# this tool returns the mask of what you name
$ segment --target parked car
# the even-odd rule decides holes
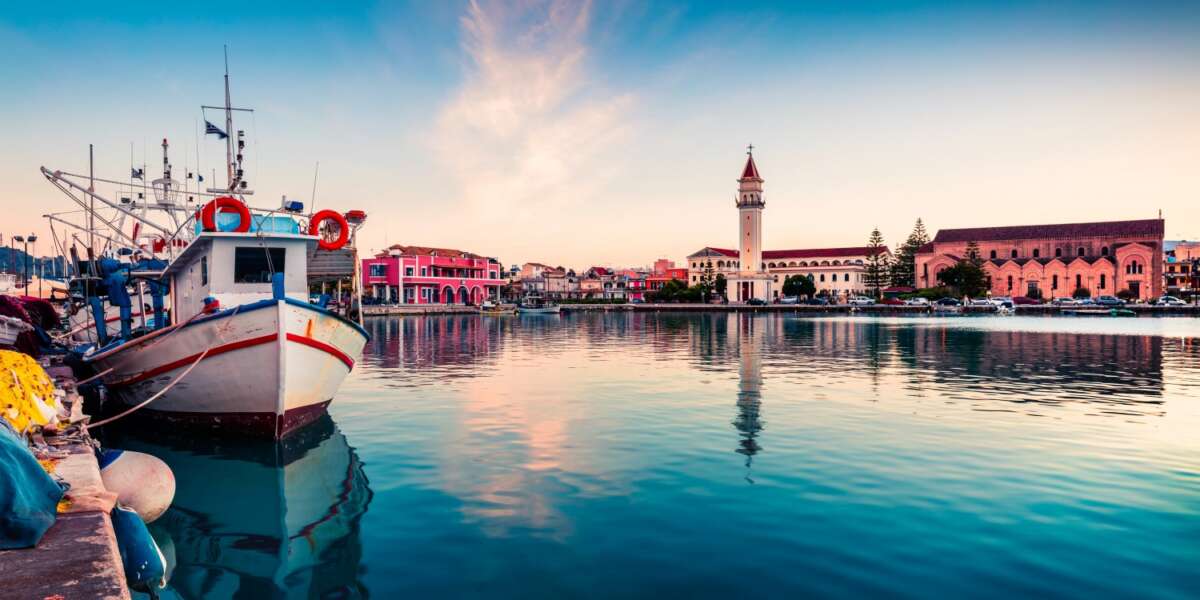
[[[799,304],[800,300],[799,296],[784,296],[779,299],[779,304],[792,305]]]
[[[904,301],[905,305],[912,306],[920,306],[927,307],[931,304],[928,299],[921,297],[914,297],[908,299]]]
[[[1160,306],[1187,306],[1188,303],[1177,297],[1168,295],[1164,295],[1151,301],[1152,304]]]
[[[830,303],[828,299],[824,297],[819,296],[808,299],[805,304],[812,305],[824,306]]]
[[[1079,304],[1079,302],[1077,299],[1070,297],[1057,297],[1059,298],[1054,298],[1051,302],[1052,305],[1057,306],[1075,306]]]
[[[753,298],[749,300],[748,299],[747,304],[753,306],[763,306],[769,304],[765,300],[758,298]]]
[[[850,298],[848,303],[853,306],[869,306],[875,304],[874,299],[868,297],[862,296],[855,296]]]
[[[882,305],[893,306],[901,306],[905,305],[905,301],[898,298],[885,298],[878,303]]]
[[[935,304],[941,307],[951,307],[962,306],[962,302],[956,298],[948,297],[944,297],[936,300]]]
[[[1107,307],[1123,307],[1126,303],[1125,301],[1114,296],[1103,295],[1096,298],[1095,303],[1097,305]]]
[[[1038,305],[1043,304],[1041,300],[1036,299],[1025,296],[1021,296],[1012,298],[1012,303],[1016,305]]]
[[[969,305],[973,307],[993,307],[998,305],[991,299],[987,298],[976,298],[970,300]]]

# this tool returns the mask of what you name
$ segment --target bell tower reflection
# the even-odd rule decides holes
[[[755,326],[765,323],[758,323],[752,315],[735,315],[730,319],[734,323],[738,354],[738,375],[737,414],[732,424],[740,435],[739,446],[736,451],[746,457],[745,465],[748,470],[752,467],[753,457],[763,450],[758,441],[759,434],[763,427],[761,416],[762,360],[762,336]],[[746,478],[753,484],[749,471]]]

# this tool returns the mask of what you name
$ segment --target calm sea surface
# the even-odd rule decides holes
[[[897,318],[622,313],[566,316],[373,318],[366,326],[374,338],[325,419],[282,445],[129,436],[124,447],[156,453],[173,467],[179,487],[174,507],[152,528],[175,565],[167,597],[685,597],[1078,597],[1196,598],[1200,585],[1200,320],[1156,318]]]

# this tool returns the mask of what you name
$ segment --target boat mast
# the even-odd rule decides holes
[[[231,193],[235,190],[236,186],[235,177],[235,166],[233,154],[233,138],[234,132],[232,126],[232,112],[229,77],[227,44],[224,48],[224,60],[225,64],[224,85],[225,96],[224,101],[225,122],[226,128],[227,170],[227,190]]]

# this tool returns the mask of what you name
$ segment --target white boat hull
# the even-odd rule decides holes
[[[295,300],[267,300],[204,316],[159,331],[87,358],[99,372],[112,368],[102,379],[122,404],[135,405],[171,386],[165,393],[140,411],[176,421],[203,424],[219,429],[279,438],[321,416],[355,363],[360,360],[368,335],[356,326],[332,314]]]
[[[561,310],[561,306],[555,306],[551,307],[540,307],[536,308],[526,307],[518,307],[517,310],[519,314],[558,314]]]

